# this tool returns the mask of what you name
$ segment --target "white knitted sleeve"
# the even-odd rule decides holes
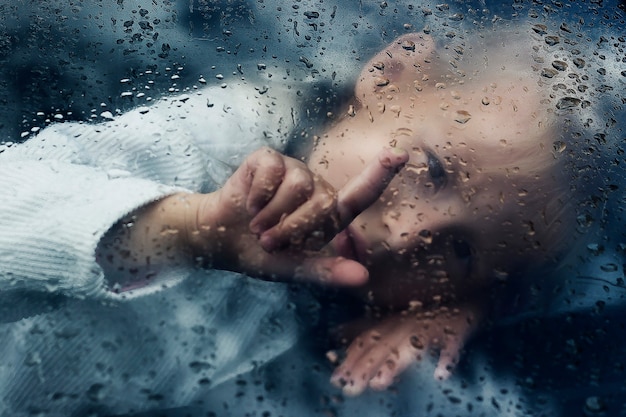
[[[95,260],[95,250],[99,241],[109,228],[125,215],[146,204],[182,189],[193,191],[211,191],[224,182],[244,156],[259,146],[266,145],[281,148],[292,119],[280,116],[289,106],[278,108],[276,97],[260,96],[249,86],[223,91],[209,88],[192,94],[167,98],[148,108],[139,108],[102,124],[63,123],[51,126],[24,144],[0,148],[0,175],[3,197],[0,201],[0,293],[15,290],[46,291],[80,297],[120,297],[106,286],[102,271]],[[165,284],[179,281],[186,271],[169,271],[162,280],[156,280],[147,287],[122,296],[126,297],[160,289]]]

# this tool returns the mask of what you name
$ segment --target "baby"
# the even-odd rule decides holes
[[[413,33],[397,39],[368,62],[358,80],[354,98],[343,115],[316,140],[304,162],[264,148],[251,155],[220,190],[210,194],[176,194],[145,207],[112,230],[100,245],[100,262],[108,276],[114,276],[119,288],[132,288],[148,265],[181,262],[191,257],[204,267],[232,270],[272,280],[291,278],[354,286],[369,307],[368,329],[354,336],[345,331],[349,345],[346,356],[333,375],[332,382],[351,395],[388,387],[404,369],[431,351],[440,354],[434,376],[445,379],[458,360],[461,349],[472,332],[494,312],[496,300],[508,283],[522,276],[527,265],[542,265],[555,260],[564,246],[563,227],[570,219],[565,200],[567,182],[555,144],[559,134],[549,100],[545,99],[530,69],[531,58],[510,51],[510,45],[495,47],[485,57],[480,52],[466,53],[464,64],[438,55],[433,38]]]

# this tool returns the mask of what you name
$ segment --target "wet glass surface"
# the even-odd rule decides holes
[[[272,1],[59,1],[10,1],[0,5],[0,132],[3,150],[34,140],[50,125],[73,122],[101,124],[133,111],[149,114],[155,103],[172,101],[176,116],[164,121],[165,131],[180,120],[213,120],[215,113],[237,115],[227,128],[205,129],[207,136],[244,141],[228,164],[257,149],[251,138],[260,138],[299,159],[339,190],[385,145],[407,149],[411,159],[378,200],[349,226],[347,245],[335,244],[331,250],[360,262],[369,269],[370,283],[356,290],[281,283],[279,291],[249,284],[224,284],[220,310],[204,298],[206,277],[193,275],[173,295],[164,287],[157,294],[131,300],[127,311],[101,301],[64,299],[51,284],[50,294],[0,293],[5,357],[15,354],[17,366],[1,365],[0,409],[8,415],[148,415],[195,416],[362,415],[617,416],[626,412],[623,396],[626,361],[623,312],[626,239],[624,232],[624,147],[626,119],[626,7],[619,1],[410,2]],[[267,306],[268,301],[286,306],[258,317],[251,305]],[[243,278],[218,271],[205,273],[230,283]],[[261,322],[259,335],[244,334],[246,321]],[[220,375],[214,353],[229,364],[239,361]],[[247,350],[228,357],[241,336]],[[201,97],[203,106],[188,110],[189,97]],[[36,376],[25,381],[15,377],[23,367]],[[164,317],[141,326],[142,316]],[[120,170],[107,172],[112,177],[136,174]],[[216,325],[206,318],[214,314],[224,320]],[[155,349],[133,351],[133,343]],[[271,343],[285,339],[279,349]]]

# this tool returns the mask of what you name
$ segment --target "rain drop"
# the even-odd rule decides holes
[[[427,244],[431,244],[433,239],[432,233],[429,230],[423,229],[418,234],[422,241]]]
[[[415,44],[414,42],[409,40],[404,40],[401,45],[403,49],[410,51],[415,51]]]
[[[559,100],[556,105],[557,109],[570,109],[578,106],[581,102],[581,100],[577,98],[573,97],[564,97],[560,99]]]
[[[558,71],[554,70],[556,69],[548,68],[543,68],[541,72],[541,75],[544,77],[548,78],[552,78],[558,74]]]
[[[612,263],[607,263],[600,266],[600,269],[605,272],[614,272],[618,270],[618,266],[616,264]]]
[[[544,35],[547,34],[547,26],[542,24],[536,24],[532,26],[533,31],[540,35]]]
[[[456,115],[454,120],[458,123],[463,124],[467,123],[471,118],[472,117],[470,113],[464,110],[456,110]]]
[[[388,85],[390,82],[390,80],[388,78],[384,77],[377,77],[374,79],[375,85],[380,87]]]
[[[390,107],[390,111],[394,113],[397,116],[395,117],[399,117],[401,110],[401,106],[397,105],[393,105]]]
[[[595,243],[591,243],[587,245],[587,249],[594,255],[598,255],[603,252],[604,249],[602,245]]]
[[[423,350],[425,347],[425,345],[421,342],[417,336],[414,335],[410,337],[410,342],[413,348],[417,349],[418,350]]]
[[[553,46],[559,43],[560,43],[560,38],[557,36],[551,35],[545,37],[545,41],[549,46]]]
[[[558,153],[562,153],[566,148],[566,143],[562,141],[555,141],[553,144],[553,149]]]
[[[379,62],[374,62],[372,65],[374,68],[381,71],[384,70],[385,66],[383,62],[377,61]]]

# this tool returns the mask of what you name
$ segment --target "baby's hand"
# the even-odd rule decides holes
[[[274,280],[301,279],[348,285],[363,284],[367,279],[367,270],[358,262],[339,257],[325,255],[319,250],[326,245],[360,213],[376,201],[396,173],[409,158],[405,150],[385,149],[363,171],[340,190],[336,190],[322,178],[314,174],[300,161],[285,156],[268,148],[264,148],[249,156],[219,191],[201,197],[201,201],[195,203],[197,213],[187,227],[189,240],[196,256],[205,258],[207,266],[243,272],[253,276]]]
[[[361,394],[367,387],[377,390],[384,390],[393,383],[395,378],[412,364],[421,361],[426,354],[439,355],[434,377],[440,380],[447,379],[458,362],[464,345],[476,327],[476,317],[471,308],[460,310],[456,309],[452,311],[445,309],[435,312],[416,313],[408,311],[386,319],[360,334],[348,347],[346,358],[331,376],[331,383],[342,389],[345,395],[355,396]]]

